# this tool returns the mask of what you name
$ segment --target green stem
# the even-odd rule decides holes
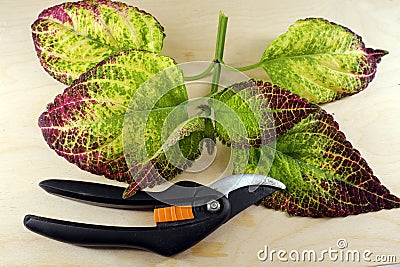
[[[262,61],[251,65],[235,68],[224,64],[223,59],[224,49],[227,29],[228,17],[221,12],[220,11],[216,43],[215,54],[213,62],[204,71],[199,74],[192,76],[188,76],[184,77],[184,81],[192,81],[200,79],[206,76],[213,71],[212,84],[210,94],[215,94],[218,90],[218,84],[220,79],[221,71],[221,67],[231,70],[236,71],[245,71],[257,68],[262,66]]]
[[[227,29],[228,17],[223,14],[225,13],[220,12],[219,16],[219,20],[217,36],[216,45],[215,56],[214,60],[218,60],[221,64],[223,62],[223,58],[225,41],[226,33]]]
[[[185,76],[184,79],[186,81],[192,81],[200,79],[208,75],[214,68],[214,63],[211,63],[208,68],[201,73],[193,76]]]
[[[262,66],[263,61],[262,63],[262,61],[259,62],[251,65],[240,67],[234,68],[235,70],[240,71],[245,71],[257,68],[261,66]]]
[[[213,59],[214,65],[214,71],[212,79],[211,93],[216,93],[218,90],[218,85],[220,77],[221,71],[221,63],[223,63],[223,57],[225,41],[227,26],[228,21],[228,17],[226,16],[221,12],[220,12],[219,16],[219,20],[217,36],[215,54],[214,61]]]
[[[192,81],[200,79],[206,76],[214,69],[216,69],[216,71],[220,71],[221,70],[217,70],[217,65],[219,65],[226,69],[233,71],[246,71],[260,67],[261,67],[263,62],[261,61],[257,63],[251,65],[240,67],[234,67],[226,65],[223,63],[220,64],[220,63],[213,61],[208,67],[208,68],[201,73],[193,76],[185,76],[184,79],[186,81]]]
[[[221,69],[221,64],[219,62],[215,62],[214,67],[214,71],[212,79],[211,92],[211,94],[218,92],[218,87],[220,77]]]

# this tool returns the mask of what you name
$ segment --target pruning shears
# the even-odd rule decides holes
[[[160,192],[153,192],[139,191],[133,196],[127,199],[121,197],[124,191],[123,187],[79,181],[56,179],[44,180],[38,185],[51,194],[100,206],[126,209],[149,208],[153,210],[156,227],[127,227],[96,225],[55,219],[26,214],[23,224],[30,230],[38,234],[60,241],[83,246],[118,247],[129,247],[151,251],[166,256],[170,256],[183,251],[193,246],[243,210],[279,189],[284,189],[285,185],[278,181],[269,177],[256,174],[239,174],[223,178],[210,185],[206,186],[190,181],[181,181]]]

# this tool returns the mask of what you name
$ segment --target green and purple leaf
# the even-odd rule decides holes
[[[147,149],[148,157],[142,158],[142,162],[130,161],[128,166],[124,153],[124,147],[122,134],[128,107],[132,108],[132,97],[141,85],[157,73],[165,69],[173,67],[176,75],[170,78],[175,81],[183,78],[182,73],[171,58],[150,52],[132,50],[118,53],[101,62],[93,68],[86,72],[61,94],[56,97],[39,119],[39,126],[48,145],[59,155],[80,168],[89,172],[129,183],[136,188],[150,186],[157,182],[150,174],[157,172],[166,179],[171,179],[182,170],[171,164],[160,149],[164,145],[160,137],[163,124],[161,123],[174,107],[187,100],[187,93],[184,86],[177,87],[164,94],[150,112],[146,126],[146,137],[139,148],[134,147],[129,153],[139,153],[140,149]],[[194,131],[171,139],[169,146],[178,141],[183,148],[183,153],[186,158],[193,159],[199,155],[198,145],[202,137],[202,129],[192,126]],[[135,175],[141,175],[137,185],[133,182],[139,177]],[[143,172],[145,168],[148,172]]]
[[[237,90],[253,91],[256,85],[263,96],[253,96],[264,101],[273,115],[276,127],[276,140],[272,140],[267,144],[258,144],[250,146],[235,145],[236,149],[248,150],[247,158],[236,157],[233,162],[234,172],[242,171],[244,165],[247,172],[268,175],[284,183],[288,189],[276,193],[261,202],[267,207],[285,211],[292,215],[318,217],[327,217],[344,216],[380,210],[400,207],[400,199],[390,193],[388,189],[382,185],[361,155],[351,144],[340,130],[338,125],[331,116],[319,107],[296,95],[275,85],[269,83],[248,81],[238,84],[219,93],[217,98],[226,103],[244,117],[252,112],[242,109],[243,104],[235,100],[236,96],[231,92],[241,93]],[[217,124],[217,133],[223,142],[229,143],[228,136]]]
[[[120,2],[115,2],[107,0],[87,0],[89,1],[68,2],[49,8],[43,11],[32,25],[32,35],[36,51],[41,64],[50,75],[61,82],[69,85],[83,73],[101,61],[120,51],[135,49],[159,53],[162,48],[164,36],[163,28],[155,18],[146,12]]]
[[[309,18],[303,20],[299,20],[289,27],[288,31],[280,36],[270,44],[263,54],[261,61],[262,66],[268,74],[273,82],[314,103],[321,103],[330,102],[348,95],[355,94],[366,88],[373,79],[382,56],[389,52],[365,47],[362,38],[347,28],[320,18]]]
[[[267,207],[286,211],[291,215],[318,217],[331,217],[353,215],[367,212],[400,207],[400,199],[390,193],[388,189],[382,185],[360,153],[346,139],[331,115],[322,110],[319,110],[297,124],[284,135],[278,138],[276,145],[276,152],[273,164],[269,171],[269,175],[273,176],[285,183],[288,189],[265,199],[262,203]]]
[[[285,133],[301,120],[306,117],[311,113],[319,109],[317,106],[310,103],[306,100],[276,85],[250,80],[251,81],[235,84],[228,88],[216,94],[212,97],[228,106],[238,117],[244,125],[249,145],[256,147],[267,143],[272,140],[276,140],[276,135],[281,135]],[[216,112],[216,129],[221,142],[229,145],[234,140],[226,130],[226,128],[231,129],[237,128],[237,122],[232,120],[232,114],[228,114],[226,120],[223,116],[224,112],[221,111],[221,105],[218,106],[214,104],[212,105]],[[226,126],[222,127],[220,122],[225,122]],[[264,140],[260,140],[262,136]],[[260,126],[257,121],[261,124]]]

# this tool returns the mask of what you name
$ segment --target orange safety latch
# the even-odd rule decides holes
[[[167,207],[159,208],[154,209],[154,220],[156,223],[163,222],[168,222],[184,220],[194,219],[194,215],[193,213],[192,206],[171,206]]]

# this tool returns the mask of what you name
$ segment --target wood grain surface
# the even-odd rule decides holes
[[[388,210],[343,218],[321,219],[289,217],[284,213],[253,206],[216,231],[196,246],[178,255],[168,258],[133,249],[97,249],[74,246],[44,238],[25,229],[22,222],[24,215],[29,213],[63,219],[112,225],[152,225],[152,214],[141,211],[125,211],[89,206],[49,195],[38,187],[38,182],[47,177],[61,177],[105,183],[114,183],[104,178],[89,174],[68,163],[48,148],[37,125],[37,118],[55,96],[63,91],[64,86],[53,79],[42,69],[36,56],[31,37],[30,26],[42,10],[62,2],[49,0],[33,1],[22,0],[18,1],[2,0],[0,11],[0,165],[0,266],[287,266],[318,266],[322,264],[329,266],[376,266],[379,262],[344,262],[327,258],[322,262],[282,262],[277,259],[258,261],[257,252],[267,246],[271,250],[299,251],[315,249],[318,253],[329,248],[338,249],[337,240],[343,238],[349,243],[347,249],[360,251],[371,250],[373,258],[378,255],[395,255],[400,263],[400,210]],[[236,1],[137,1],[127,0],[126,2],[152,13],[166,29],[166,36],[163,52],[181,62],[213,59],[218,16],[220,9],[229,17],[229,21],[225,51],[225,62],[236,67],[257,62],[267,45],[299,18],[322,17],[348,27],[363,37],[367,46],[391,51],[380,63],[375,79],[364,92],[324,106],[340,124],[342,130],[367,161],[381,181],[396,195],[400,195],[399,161],[400,157],[400,0],[344,1]],[[188,175],[184,178],[195,179],[221,170],[229,151],[220,149],[217,161],[203,174]],[[246,74],[258,77],[265,77],[263,71],[257,70]]]

